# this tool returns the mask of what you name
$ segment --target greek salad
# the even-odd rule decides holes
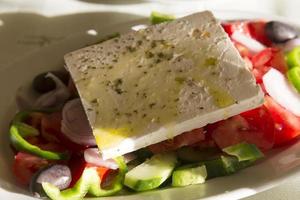
[[[16,98],[19,110],[11,122],[9,130],[10,143],[14,154],[14,161],[12,169],[18,183],[28,188],[35,197],[47,197],[55,200],[74,199],[82,199],[86,197],[98,197],[138,192],[167,187],[181,187],[196,184],[202,184],[210,179],[235,173],[253,164],[259,159],[263,159],[265,153],[277,147],[288,144],[296,140],[300,132],[300,41],[297,30],[290,25],[277,21],[262,20],[245,20],[223,21],[222,25],[264,92],[264,104],[258,108],[248,111],[232,117],[179,135],[169,140],[163,141],[113,159],[104,160],[99,152],[86,115],[73,82],[69,75],[66,71],[52,71],[39,74],[33,79],[32,88],[38,96],[34,100],[27,96],[24,91],[19,90]],[[152,13],[151,22],[155,24],[167,21],[172,21],[175,17],[158,13]]]

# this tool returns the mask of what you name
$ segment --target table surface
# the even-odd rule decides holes
[[[206,9],[229,9],[244,10],[275,14],[275,13],[288,14],[294,18],[294,14],[282,9],[292,7],[289,3],[289,7],[283,4],[283,0],[268,0],[260,1],[259,8],[257,8],[258,0],[247,1],[231,0],[184,0],[180,0],[176,3],[165,0],[148,1],[136,0],[128,1],[124,0],[44,0],[0,0],[0,68],[5,66],[14,61],[15,58],[19,58],[25,56],[38,49],[51,43],[61,40],[75,32],[84,31],[93,27],[95,21],[89,20],[91,16],[89,13],[99,13],[99,20],[103,19],[103,12],[116,12],[116,17],[110,19],[108,23],[121,23],[129,19],[137,19],[140,15],[144,16],[148,16],[152,10],[178,14]],[[282,200],[298,200],[300,196],[300,177],[296,177],[293,181],[286,183],[274,188],[247,198],[245,200],[259,200],[263,199]],[[123,18],[118,12],[126,12],[132,14],[129,18]],[[77,23],[77,20],[85,20],[85,23]],[[227,7],[228,4],[235,6]],[[300,1],[294,1],[294,3],[299,3]]]

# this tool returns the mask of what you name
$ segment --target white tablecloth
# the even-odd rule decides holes
[[[221,10],[230,9],[261,12],[262,13],[281,14],[293,18],[300,17],[299,11],[300,5],[300,1],[296,0],[284,1],[286,0],[193,0],[158,0],[154,1],[140,0],[101,0],[29,0],[2,0],[0,3],[0,68],[5,66],[16,59],[29,54],[39,48],[62,39],[76,32],[84,31],[92,27],[95,21],[89,20],[89,13],[94,12],[124,12],[137,15],[148,16],[152,10],[178,14],[182,14],[203,9],[217,9]],[[270,199],[275,200],[300,200],[300,177],[295,177],[295,180],[272,189],[245,199],[252,200]],[[129,19],[116,15],[120,17],[111,18],[108,23],[120,23]],[[85,20],[85,23],[78,23],[78,20]],[[128,17],[134,19],[139,17],[131,15],[133,16]],[[86,13],[84,14],[74,14],[75,13]]]

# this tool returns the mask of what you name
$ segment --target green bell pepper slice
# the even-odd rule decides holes
[[[300,67],[293,67],[295,68],[291,68],[289,71],[288,69],[287,76],[289,80],[293,85],[295,89],[299,92],[300,92]]]
[[[290,69],[296,67],[300,67],[300,47],[295,47],[295,48],[291,50],[291,51],[286,54],[286,59],[288,66]]]
[[[176,18],[172,15],[170,15],[157,12],[153,11],[150,16],[150,20],[151,24],[158,24],[164,22],[172,21]]]
[[[44,182],[42,185],[43,188],[48,197],[54,200],[70,200],[68,199],[76,200],[80,200],[84,198],[88,193],[92,196],[99,197],[109,196],[113,195],[122,190],[123,186],[124,177],[127,171],[127,167],[125,161],[123,157],[120,157],[115,159],[119,167],[119,171],[117,176],[115,178],[111,188],[109,189],[101,189],[101,181],[97,172],[96,168],[92,167],[85,168],[80,178],[73,187],[65,190],[61,191],[55,186],[49,183]]]
[[[19,151],[23,151],[40,157],[43,158],[51,160],[61,160],[68,159],[69,156],[68,153],[55,152],[44,150],[35,145],[33,145],[26,141],[25,138],[28,137],[38,136],[40,134],[38,130],[31,126],[30,126],[22,121],[26,120],[29,117],[32,112],[28,111],[23,111],[16,114],[10,126],[9,133],[11,143],[15,149]]]

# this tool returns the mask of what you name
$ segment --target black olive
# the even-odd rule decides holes
[[[57,187],[61,190],[66,189],[70,184],[72,179],[71,172],[68,166],[59,164],[53,164],[55,165],[50,165],[42,169],[35,173],[31,180],[29,187],[30,192],[36,197],[42,197],[46,196],[42,188],[42,182],[47,182],[52,184]]]
[[[281,22],[275,21],[271,21],[265,24],[265,31],[266,35],[272,42],[277,43],[282,43],[288,41],[288,40],[296,38],[298,35],[297,31],[291,26],[287,24]]]
[[[51,78],[45,76],[49,73],[49,72],[45,72],[36,76],[33,81],[32,86],[35,91],[42,94],[50,91],[55,89],[56,88],[56,84],[55,83]],[[65,71],[50,71],[50,74],[51,73],[58,77],[63,83],[67,85],[68,83],[69,78],[69,74]]]

